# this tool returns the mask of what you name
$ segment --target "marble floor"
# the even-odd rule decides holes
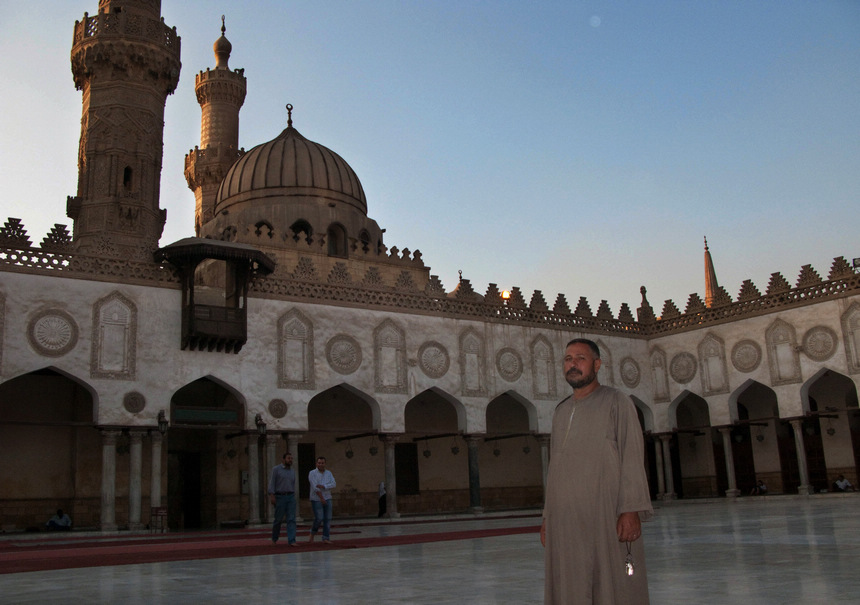
[[[497,537],[344,550],[302,552],[300,548],[273,555],[32,572],[0,575],[0,603],[204,603],[208,605],[241,603],[354,604],[373,603],[447,604],[542,603],[543,553],[536,532]],[[651,600],[654,604],[771,604],[860,603],[860,494],[804,497],[771,497],[658,504],[655,518],[645,526]],[[349,531],[371,537],[490,528],[534,526],[540,521],[532,515],[452,518],[444,521],[415,520],[407,523],[350,523]],[[335,518],[332,536],[336,541],[338,522]]]

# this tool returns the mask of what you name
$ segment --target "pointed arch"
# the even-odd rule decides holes
[[[536,432],[538,428],[538,419],[537,410],[534,404],[514,390],[509,390],[501,393],[489,401],[485,411],[486,417],[486,431],[490,433],[507,432],[511,433],[522,432]]]

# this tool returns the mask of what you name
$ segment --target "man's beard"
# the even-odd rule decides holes
[[[565,378],[569,385],[574,389],[580,389],[592,383],[596,378],[596,373],[592,370],[590,373],[581,375],[577,378],[570,377],[574,374],[569,371]]]

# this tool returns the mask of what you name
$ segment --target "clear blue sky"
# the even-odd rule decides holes
[[[773,272],[780,271],[793,285],[802,265],[811,263],[825,279],[835,256],[860,256],[860,1],[630,1],[498,2],[459,0],[244,1],[162,0],[162,15],[183,39],[180,87],[167,101],[161,206],[169,212],[162,245],[193,234],[193,195],[183,180],[183,156],[199,142],[200,112],[193,90],[195,73],[214,65],[212,47],[226,13],[232,68],[245,68],[249,92],[240,117],[240,145],[248,149],[276,137],[286,125],[285,103],[294,104],[294,125],[303,135],[338,152],[355,169],[366,191],[370,216],[386,229],[387,245],[418,250],[449,291],[455,286],[459,269],[480,294],[493,282],[503,289],[519,285],[527,299],[539,288],[551,306],[561,292],[572,307],[585,295],[594,311],[605,298],[616,316],[623,301],[637,308],[643,284],[657,313],[670,298],[683,310],[690,293],[704,295],[703,236],[707,236],[721,285],[735,298],[744,279],[752,279],[763,293]],[[72,224],[65,214],[65,197],[76,193],[81,96],[72,83],[69,59],[74,21],[97,10],[98,0],[51,0],[36,3],[1,1],[0,48],[4,61],[0,218],[20,217],[37,244],[54,223]]]

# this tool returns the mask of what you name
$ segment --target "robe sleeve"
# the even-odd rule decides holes
[[[616,428],[621,467],[617,514],[628,512],[639,512],[643,521],[653,517],[653,509],[644,464],[644,444],[641,427],[632,399],[617,391],[616,412]]]

